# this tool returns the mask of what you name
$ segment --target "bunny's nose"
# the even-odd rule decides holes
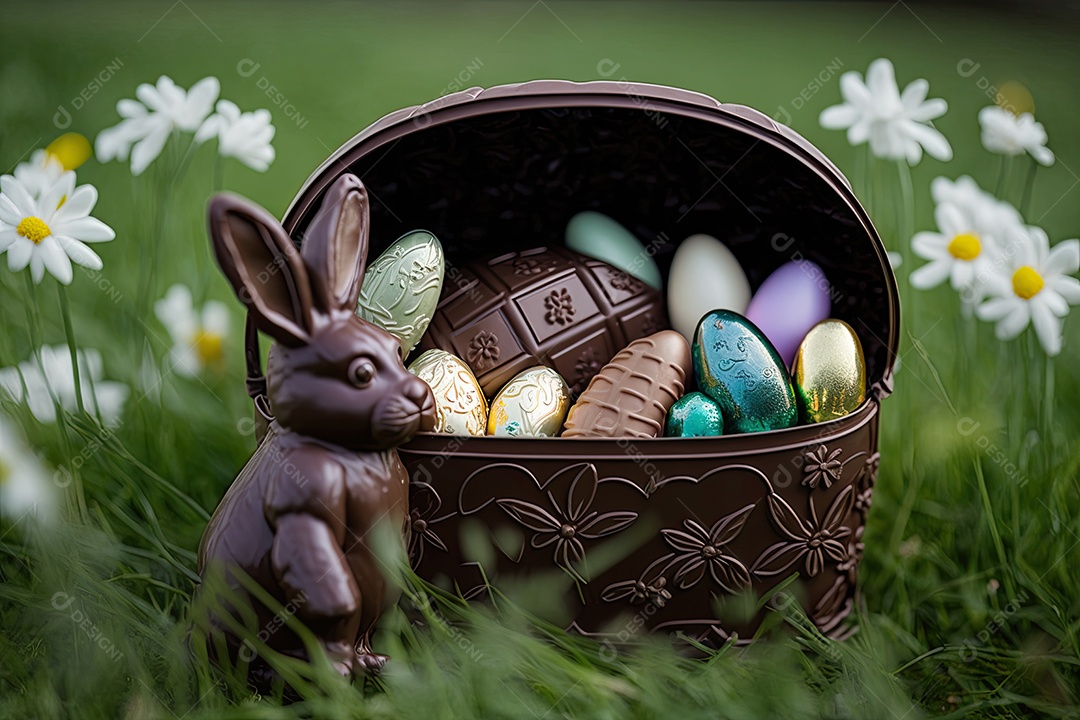
[[[437,419],[433,394],[429,385],[424,381],[414,377],[406,389],[406,397],[420,409],[420,431],[433,431]]]

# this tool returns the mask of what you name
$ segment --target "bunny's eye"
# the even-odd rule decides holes
[[[348,378],[352,384],[360,388],[368,386],[374,379],[376,375],[376,369],[374,364],[368,357],[360,357],[353,360],[348,371]]]

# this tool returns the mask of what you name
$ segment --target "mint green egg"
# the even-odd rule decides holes
[[[662,286],[661,274],[651,252],[631,233],[613,219],[598,212],[585,211],[577,214],[568,223],[565,234],[566,247],[581,254],[604,262],[658,289]]]
[[[664,433],[665,437],[705,437],[723,435],[723,418],[720,406],[712,399],[700,392],[691,392],[674,403],[668,412]]]
[[[418,230],[403,235],[367,266],[355,314],[383,329],[398,339],[406,356],[417,345],[430,324],[439,301],[445,273],[444,251],[438,239],[430,232]]]
[[[753,323],[738,313],[724,310],[714,310],[703,317],[698,326],[691,349],[694,370],[698,388],[718,403],[724,416],[725,433],[757,432],[791,427],[797,424],[799,416],[793,383],[776,349]]]

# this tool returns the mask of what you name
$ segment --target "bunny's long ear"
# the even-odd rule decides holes
[[[301,246],[301,254],[309,268],[313,298],[319,308],[326,314],[346,309],[351,314],[355,309],[364,273],[368,249],[369,209],[368,195],[361,181],[354,174],[344,174],[326,192],[320,209],[305,231]]]
[[[257,327],[283,344],[294,347],[306,344],[310,337],[314,320],[311,288],[307,270],[298,250],[275,218],[259,206],[235,195],[219,194],[212,198],[209,208],[209,227],[212,244],[218,263],[240,299],[250,311]]]

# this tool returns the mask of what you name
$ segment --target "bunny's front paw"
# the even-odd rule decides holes
[[[369,676],[378,676],[389,659],[389,657],[384,655],[368,652],[356,654],[354,670],[358,674],[363,674]]]

